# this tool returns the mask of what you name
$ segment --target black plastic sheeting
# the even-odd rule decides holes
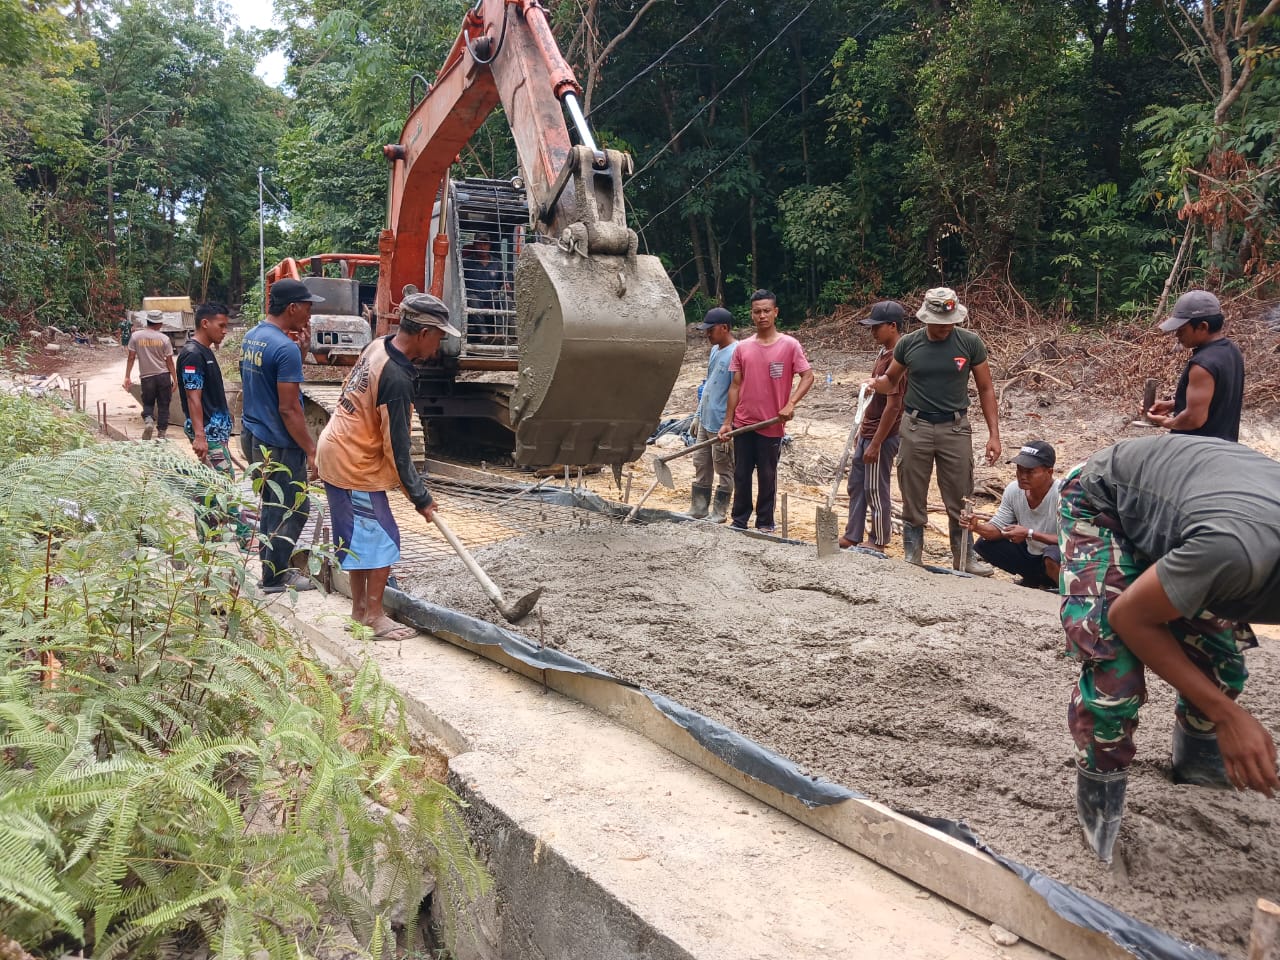
[[[389,587],[385,597],[386,607],[400,619],[422,631],[456,637],[476,645],[497,647],[513,658],[538,670],[572,673],[618,684],[642,693],[665,717],[686,731],[705,749],[732,768],[795,798],[810,807],[823,807],[851,799],[866,799],[866,795],[823,778],[807,775],[794,763],[721,724],[658,693],[623,680],[563,652],[537,644],[499,625],[430,603]],[[992,850],[962,822],[921,815],[909,810],[896,811],[987,854],[1023,879],[1059,916],[1080,927],[1101,933],[1141,960],[1221,960],[1218,954],[1189,944],[1121,912],[1073,888]],[[572,492],[560,491],[566,498]]]

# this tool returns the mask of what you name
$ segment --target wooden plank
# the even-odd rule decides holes
[[[1280,906],[1267,900],[1259,898],[1256,904],[1248,954],[1248,960],[1280,960]]]

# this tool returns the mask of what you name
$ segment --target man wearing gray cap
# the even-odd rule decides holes
[[[1203,290],[1190,290],[1177,300],[1169,317],[1159,324],[1159,330],[1174,333],[1180,345],[1192,351],[1172,399],[1158,401],[1146,413],[1149,421],[1168,428],[1173,433],[1215,437],[1238,442],[1244,387],[1244,361],[1238,346],[1223,333],[1224,317],[1217,296]]]
[[[871,514],[872,542],[876,550],[884,552],[892,533],[891,471],[900,443],[900,431],[906,382],[905,376],[888,396],[877,395],[866,407],[852,458],[847,486],[849,506],[846,528],[839,541],[841,548],[860,546],[863,539],[868,508]],[[869,328],[880,349],[872,369],[873,378],[888,371],[905,319],[905,310],[897,301],[882,301],[873,306],[869,316],[858,323]]]
[[[177,380],[172,341],[161,330],[164,314],[159,310],[148,310],[146,316],[146,326],[133,332],[128,342],[126,370],[123,387],[127,393],[132,387],[131,373],[136,360],[139,369],[144,428],[142,438],[149,441],[158,428],[158,439],[165,440],[173,391]]]
[[[708,311],[695,329],[705,332],[708,342],[712,344],[706,378],[701,386],[697,415],[698,427],[696,441],[701,442],[714,438],[716,433],[708,430],[708,425],[718,430],[725,417],[729,390],[733,377],[730,362],[738,344],[732,333],[732,314],[722,306]],[[692,487],[690,516],[699,519],[708,517],[714,523],[723,523],[728,514],[733,490],[734,459],[732,444],[723,442],[695,451],[692,455],[695,476]],[[718,480],[712,502],[712,480]]]
[[[898,479],[902,499],[904,552],[907,562],[921,564],[925,529],[928,517],[928,488],[936,463],[938,486],[949,517],[949,535],[954,567],[974,575],[991,576],[993,569],[965,548],[970,532],[961,524],[964,501],[973,491],[973,457],[968,386],[972,375],[988,431],[986,463],[995,463],[1001,452],[997,402],[985,346],[978,335],[960,327],[968,313],[951,288],[929,289],[916,315],[926,326],[899,339],[888,372],[866,382],[876,393],[890,394],[906,374],[910,373],[904,400]]]
[[[341,567],[351,577],[352,619],[371,629],[375,639],[402,640],[414,635],[414,629],[399,625],[384,612],[383,597],[392,566],[399,558],[399,532],[385,491],[399,486],[425,520],[430,521],[437,507],[411,457],[411,425],[414,409],[414,362],[435,357],[445,336],[461,336],[451,324],[447,305],[430,294],[413,292],[402,298],[397,333],[374,340],[366,347],[344,383],[335,411],[320,436],[317,454],[318,472],[325,485],[334,536]]]

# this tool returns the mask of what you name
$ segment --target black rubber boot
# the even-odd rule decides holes
[[[1111,863],[1114,848],[1121,826],[1127,782],[1127,770],[1102,773],[1087,770],[1077,766],[1077,813],[1086,843],[1104,863]]]
[[[688,515],[696,519],[701,519],[708,516],[712,492],[711,487],[697,484],[693,484],[691,494],[691,505]]]
[[[924,540],[924,527],[904,524],[902,530],[905,561],[918,566],[922,564],[922,555]]]
[[[715,490],[711,511],[708,520],[713,523],[719,524],[725,522],[729,512],[732,493],[732,489],[727,487],[720,487]]]
[[[1216,734],[1197,733],[1185,728],[1182,723],[1175,721],[1172,744],[1172,779],[1175,784],[1186,784],[1219,789],[1232,789],[1232,785],[1227,776]]]

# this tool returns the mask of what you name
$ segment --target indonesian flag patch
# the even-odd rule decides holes
[[[197,370],[196,366],[192,365],[184,365],[183,370],[183,374],[195,374]]]
[[[958,371],[963,372],[968,358],[962,357],[952,357],[955,363]]]

